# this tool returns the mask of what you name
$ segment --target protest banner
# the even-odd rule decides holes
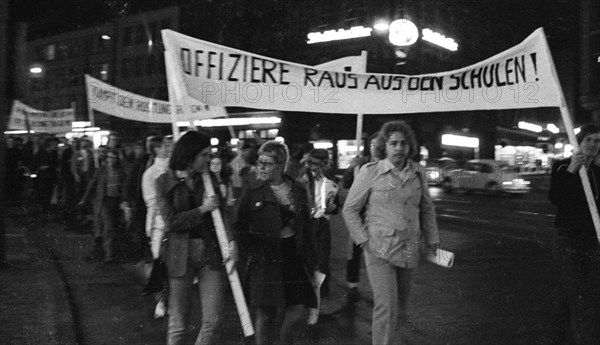
[[[150,98],[136,94],[123,90],[94,78],[86,74],[85,76],[88,104],[90,108],[113,116],[135,121],[154,123],[172,123],[171,115],[173,107],[169,101],[164,101]],[[223,107],[209,106],[193,99],[183,104],[175,104],[175,119],[178,121],[189,121],[228,116]]]
[[[334,71],[270,58],[219,45],[180,34],[171,30],[162,30],[164,44],[167,51],[171,56],[187,94],[201,102],[213,106],[234,106],[274,110],[356,114],[389,114],[473,110],[482,110],[560,106],[560,92],[551,75],[551,63],[548,58],[546,41],[542,29],[538,29],[518,45],[483,61],[467,67],[447,72],[418,75],[382,74]]]
[[[161,31],[166,51],[171,56],[182,85],[177,85],[178,93],[188,95],[207,104],[217,106],[235,106],[286,111],[350,114],[394,114],[534,108],[543,107],[559,107],[571,146],[578,147],[571,119],[543,29],[539,28],[518,45],[473,65],[452,71],[418,75],[385,74],[338,72],[270,58],[196,39],[167,29]],[[580,174],[599,242],[600,240],[600,219],[587,175],[582,169]]]
[[[35,109],[15,99],[12,108],[8,128],[12,130],[28,130],[36,132],[50,133],[57,134],[70,132],[72,129],[72,123],[75,117],[73,108],[59,109],[61,110],[44,111]]]

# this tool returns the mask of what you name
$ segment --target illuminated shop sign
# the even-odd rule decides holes
[[[451,146],[465,147],[472,148],[479,148],[479,139],[474,137],[469,137],[449,134],[445,134],[441,136],[441,141],[442,145]]]
[[[531,123],[523,121],[519,121],[518,124],[518,128],[521,129],[528,130],[534,132],[539,133],[543,130],[542,126],[541,126]]]
[[[451,51],[457,51],[458,45],[453,39],[431,30],[431,29],[426,28],[422,30],[422,39],[430,42]]]
[[[332,41],[356,38],[365,37],[371,36],[372,28],[366,28],[362,26],[357,26],[349,29],[350,30],[342,29],[334,30],[330,30],[322,32],[312,32],[307,35],[308,39],[308,44],[313,44],[315,43]]]

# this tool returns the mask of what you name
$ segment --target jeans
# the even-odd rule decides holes
[[[397,267],[384,260],[375,257],[371,255],[365,250],[365,255],[366,267],[373,293],[374,302],[372,328],[372,341],[373,345],[389,345],[398,343],[400,323],[407,319],[407,305],[415,269],[409,269]]]
[[[181,277],[169,277],[169,315],[167,341],[167,345],[185,344],[188,320],[192,299],[191,295],[193,282],[193,278],[197,275],[202,317],[202,325],[195,344],[219,344],[219,327],[221,323],[224,304],[224,294],[227,289],[227,281],[223,270],[214,270],[204,264],[202,257],[203,247],[201,239],[189,239],[189,253],[186,274]]]
[[[315,238],[316,260],[320,271],[326,275],[324,282],[322,283],[320,293],[321,297],[326,297],[329,293],[329,289],[330,273],[329,264],[331,248],[331,233],[328,219],[321,217],[323,218],[312,219]]]
[[[360,265],[362,250],[362,248],[354,243],[351,238],[349,241],[349,256],[347,261],[346,272],[346,281],[349,283],[358,283],[360,275]]]
[[[120,211],[119,207],[120,199],[116,198],[105,197],[102,203],[102,208],[100,212],[100,216],[94,224],[96,237],[102,237],[102,244],[104,252],[104,261],[115,260],[114,249],[114,242],[117,230],[119,219]]]

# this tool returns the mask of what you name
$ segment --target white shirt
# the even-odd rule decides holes
[[[164,220],[158,211],[157,204],[157,191],[156,182],[157,178],[168,170],[168,158],[158,158],[157,156],[154,160],[154,164],[149,167],[143,174],[142,179],[142,194],[147,208],[146,225],[146,233],[149,238],[154,228],[164,230],[165,226]]]
[[[314,183],[314,189],[313,193],[314,199],[314,207],[313,218],[319,218],[324,217],[329,220],[330,215],[324,214],[327,206],[327,200],[334,198],[337,193],[337,186],[334,182],[323,176],[319,179],[315,178]]]

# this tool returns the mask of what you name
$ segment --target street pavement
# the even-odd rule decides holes
[[[91,229],[80,229],[76,232],[66,230],[55,217],[41,216],[37,207],[32,204],[9,204],[5,217],[7,264],[0,269],[0,344],[165,344],[166,320],[154,320],[153,313],[155,304],[152,296],[144,296],[141,292],[151,265],[143,260],[104,264],[85,260],[92,247]],[[535,339],[541,331],[535,327],[519,329],[520,316],[511,315],[511,306],[527,304],[526,298],[514,293],[512,279],[519,279],[519,286],[537,283],[546,284],[546,273],[532,268],[515,266],[524,257],[515,257],[513,261],[502,262],[499,256],[481,257],[486,251],[467,252],[469,240],[481,244],[450,225],[442,225],[440,229],[442,242],[455,245],[452,249],[465,258],[450,270],[424,262],[417,271],[410,301],[409,321],[402,326],[402,344],[505,344],[506,334],[516,332],[525,339]],[[317,326],[304,326],[299,331],[297,344],[370,344],[372,297],[365,269],[361,268],[360,300],[348,299],[345,278],[345,268],[349,240],[340,214],[332,217],[331,294],[323,303],[328,315],[321,315]],[[249,340],[243,338],[231,297],[227,304],[222,344],[250,344]],[[197,297],[193,302],[188,342],[193,344],[200,320]],[[531,263],[548,261],[547,251],[541,249],[522,253]],[[523,310],[523,318],[540,316],[543,309]],[[507,272],[499,272],[500,280],[495,274],[498,261]],[[490,277],[486,283],[470,277],[483,277]]]

